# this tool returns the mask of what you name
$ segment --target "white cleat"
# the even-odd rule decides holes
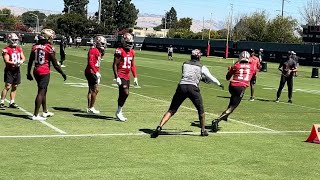
[[[33,120],[40,121],[44,121],[47,119],[44,117],[42,117],[38,115],[36,117],[34,114],[31,118]]]
[[[127,120],[126,116],[125,118],[122,112],[119,112],[118,114],[118,112],[114,115],[116,115],[116,117],[119,121],[123,121],[123,122]]]
[[[64,67],[62,68],[67,67],[65,65],[61,65],[61,67]]]
[[[88,108],[87,111],[88,114],[100,114],[100,111],[96,110],[93,106],[92,108]]]
[[[42,116],[45,117],[45,118],[54,116],[54,113],[47,111],[48,112],[43,112]]]

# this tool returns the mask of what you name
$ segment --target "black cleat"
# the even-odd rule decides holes
[[[158,126],[155,131],[151,134],[151,138],[157,138],[158,137],[160,132],[162,129],[160,126]]]
[[[9,108],[18,108],[19,106],[15,103],[11,103],[10,105],[9,103]]]
[[[212,123],[212,132],[217,132],[219,129],[219,120],[217,119],[215,120],[213,120]]]
[[[209,135],[207,131],[205,130],[201,130],[201,136],[208,136]]]
[[[292,100],[290,99],[289,98],[288,103],[291,103],[292,105]]]
[[[0,103],[0,110],[5,110],[5,108],[4,103]]]

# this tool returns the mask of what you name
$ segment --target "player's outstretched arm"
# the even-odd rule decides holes
[[[53,53],[50,53],[50,59],[52,63],[54,68],[55,68],[55,70],[61,74],[64,79],[64,82],[67,78],[66,75],[58,64],[55,56],[55,52],[51,52]]]
[[[213,83],[221,87],[223,87],[219,80],[212,75],[209,70],[206,66],[203,66],[202,69],[202,74],[208,79],[208,83]]]

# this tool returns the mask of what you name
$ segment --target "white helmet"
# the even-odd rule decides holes
[[[19,37],[14,33],[10,33],[8,36],[8,41],[11,46],[17,46],[19,42]]]
[[[122,39],[121,39],[123,47],[128,49],[132,49],[133,47],[134,40],[133,35],[132,35],[129,33],[125,33],[122,37]]]
[[[96,36],[94,40],[94,43],[96,47],[101,49],[105,49],[107,42],[106,38],[102,36]]]
[[[42,31],[41,31],[39,36],[39,40],[47,40],[52,43],[53,40],[56,36],[55,32],[51,29],[42,29]]]
[[[192,49],[191,56],[199,59],[200,59],[202,54],[200,50],[198,49],[194,49],[193,51]]]
[[[242,61],[249,62],[250,54],[249,52],[245,51],[244,51],[240,53],[239,56],[239,61]]]

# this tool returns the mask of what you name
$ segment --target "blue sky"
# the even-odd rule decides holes
[[[281,8],[282,0],[132,0],[132,1],[140,11],[142,13],[147,13],[152,14],[163,15],[165,10],[169,10],[173,6],[177,10],[178,18],[185,17],[190,17],[194,19],[202,20],[203,16],[204,18],[209,20],[212,12],[213,19],[220,20],[224,21],[228,15],[231,10],[230,4],[233,4],[233,16],[238,17],[243,14],[249,14],[256,11],[266,11],[269,17],[273,17],[280,13]],[[23,7],[28,8],[43,9],[57,11],[61,11],[63,8],[63,0],[0,0],[0,5],[7,5]],[[300,23],[302,20],[300,13],[306,4],[308,0],[292,0],[288,1],[286,0],[284,8],[285,15],[290,15],[297,19]],[[97,11],[98,7],[98,0],[89,0],[89,12]]]

